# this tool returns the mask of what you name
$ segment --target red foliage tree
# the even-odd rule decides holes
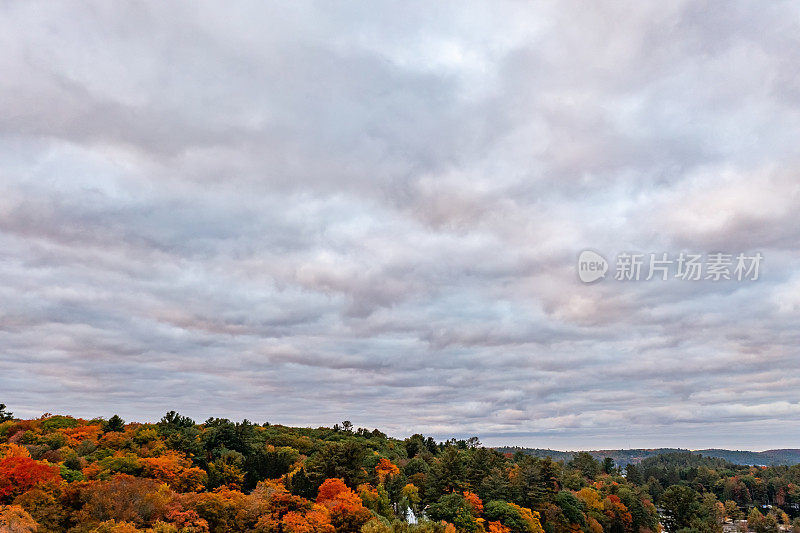
[[[58,483],[60,479],[58,468],[40,463],[28,457],[11,456],[0,460],[0,502],[9,502],[15,497],[40,484],[53,483]]]

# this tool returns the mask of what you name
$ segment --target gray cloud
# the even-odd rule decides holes
[[[800,435],[800,397],[797,386],[800,234],[794,216],[800,206],[798,80],[800,12],[790,3],[683,1],[661,5],[633,2],[599,6],[579,2],[364,5],[242,3],[234,8],[200,4],[6,2],[0,10],[0,399],[23,417],[53,411],[146,420],[173,408],[197,418],[224,416],[305,425],[331,424],[344,418],[400,436],[419,431],[442,437],[479,434],[486,443],[560,447],[665,446],[763,448],[792,446]],[[766,259],[758,282],[658,282],[581,284],[574,271],[577,253],[588,246],[612,258],[619,252],[761,252]]]

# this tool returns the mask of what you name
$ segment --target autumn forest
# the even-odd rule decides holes
[[[518,453],[503,453],[481,446],[477,438],[439,442],[419,434],[403,439],[391,438],[376,429],[354,428],[350,422],[312,429],[211,418],[200,424],[171,410],[157,423],[127,423],[118,416],[90,420],[49,414],[33,420],[17,419],[0,405],[0,532],[147,532],[382,533],[657,533],[662,530],[685,533],[721,533],[726,523],[758,533],[800,529],[797,509],[800,502],[800,466],[748,467],[690,453],[667,453],[619,469],[610,458],[600,461],[584,452],[565,462]]]

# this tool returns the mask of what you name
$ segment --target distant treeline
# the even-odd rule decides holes
[[[591,450],[587,452],[600,461],[608,456],[613,459],[616,464],[623,467],[631,463],[636,464],[649,457],[669,453],[688,452],[708,457],[718,458],[737,465],[773,466],[782,465],[792,465],[800,463],[800,449],[777,449],[758,452],[720,449],[691,450],[676,448],[657,448],[655,449],[627,449]],[[496,449],[502,453],[515,453],[519,452],[541,458],[548,457],[558,461],[570,461],[577,452],[535,448],[513,447],[497,447]]]

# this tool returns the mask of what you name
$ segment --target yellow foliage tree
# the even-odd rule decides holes
[[[600,512],[604,511],[604,506],[599,494],[597,491],[589,487],[584,487],[576,493],[576,497],[585,505],[587,510],[594,510]]]

